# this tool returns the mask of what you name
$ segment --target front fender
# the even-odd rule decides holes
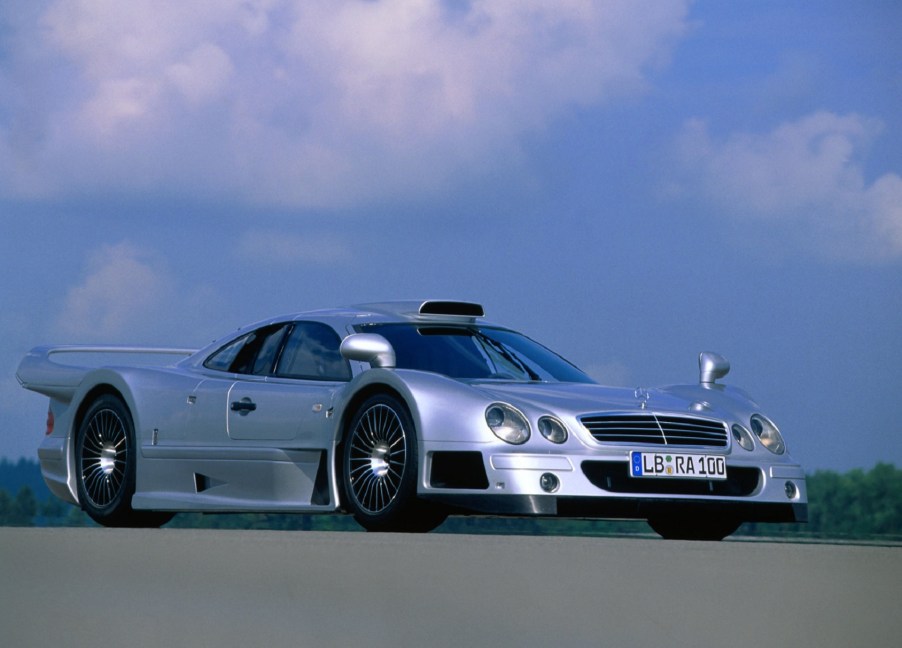
[[[336,409],[342,413],[338,434],[342,432],[346,419],[353,415],[354,403],[358,395],[382,389],[388,389],[398,394],[408,407],[421,439],[426,442],[439,441],[454,441],[474,443],[490,443],[497,440],[492,434],[485,422],[485,409],[492,399],[479,389],[438,374],[402,369],[377,369],[367,370],[350,383],[344,393],[336,399]]]

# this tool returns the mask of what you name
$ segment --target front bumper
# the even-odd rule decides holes
[[[553,495],[529,496],[505,495],[484,495],[480,496],[430,493],[426,498],[450,506],[457,514],[515,515],[576,518],[619,519],[646,519],[661,515],[716,517],[731,517],[744,522],[766,522],[777,523],[808,522],[807,503],[759,503],[745,502],[655,498],[561,497]]]
[[[427,454],[423,481],[419,490],[420,496],[447,504],[463,512],[570,517],[643,519],[662,514],[729,515],[745,522],[807,522],[807,493],[804,473],[800,465],[789,463],[760,464],[727,456],[727,480],[630,477],[629,452],[615,454],[565,455],[487,452],[470,448],[431,450]],[[544,475],[553,475],[556,486],[551,493],[541,484]]]

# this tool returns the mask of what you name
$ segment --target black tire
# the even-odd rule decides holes
[[[728,517],[712,517],[671,515],[651,517],[648,521],[649,526],[663,538],[671,540],[720,541],[733,533],[741,526],[742,522]]]
[[[418,446],[415,428],[407,408],[394,397],[387,395],[376,395],[369,398],[359,407],[346,431],[342,453],[342,484],[347,506],[357,522],[368,531],[427,532],[439,526],[447,516],[443,508],[417,499],[417,482],[419,470]]]
[[[172,519],[174,513],[150,511],[136,511],[131,508],[131,501],[135,491],[136,479],[136,448],[133,422],[127,407],[120,398],[106,393],[98,397],[87,410],[78,429],[75,450],[76,477],[79,500],[84,511],[99,524],[110,527],[159,527]]]

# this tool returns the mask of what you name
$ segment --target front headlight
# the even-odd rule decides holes
[[[543,416],[538,421],[538,428],[542,436],[553,443],[559,444],[563,443],[567,440],[568,436],[567,430],[563,423],[553,417],[547,416]]]
[[[496,436],[503,441],[516,445],[522,444],[528,440],[530,435],[530,428],[525,416],[512,406],[501,403],[495,403],[487,408],[485,414],[486,422]]]
[[[753,440],[751,434],[742,426],[738,424],[733,424],[731,430],[733,438],[737,442],[739,446],[748,451],[753,450],[754,446]]]
[[[785,443],[779,430],[774,423],[762,415],[758,414],[753,414],[750,420],[751,429],[765,447],[772,452],[779,455],[785,453]]]

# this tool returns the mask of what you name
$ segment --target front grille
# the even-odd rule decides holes
[[[603,414],[581,416],[579,420],[599,443],[623,443],[672,446],[703,446],[726,447],[728,438],[725,424],[719,421],[699,418],[649,413],[607,413]]]

